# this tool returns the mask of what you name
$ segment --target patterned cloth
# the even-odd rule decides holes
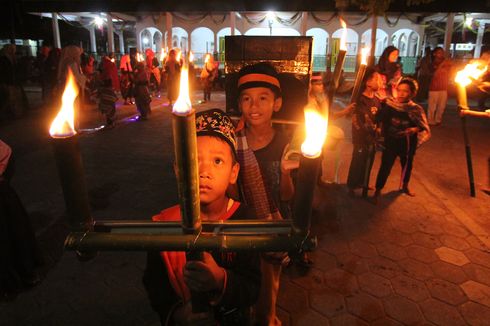
[[[266,181],[265,175],[263,176],[258,162],[254,154],[253,150],[249,148],[244,128],[237,133],[238,148],[237,153],[239,162],[241,162],[240,170],[240,176],[242,184],[243,194],[245,202],[254,210],[258,219],[267,219],[278,220],[282,219],[280,212],[272,197],[272,193]]]
[[[422,131],[417,133],[417,147],[418,147],[430,139],[431,135],[430,127],[429,126],[426,115],[422,107],[414,102],[410,101],[406,103],[400,103],[390,98],[386,100],[386,104],[395,110],[408,113],[409,117]]]

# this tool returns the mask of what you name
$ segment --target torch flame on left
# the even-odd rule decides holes
[[[50,128],[49,132],[52,137],[56,138],[60,138],[69,137],[75,135],[76,133],[74,126],[74,101],[78,95],[79,91],[77,86],[72,72],[70,68],[68,68],[68,75],[66,85],[62,97],[62,103],[61,108],[58,114],[53,121]]]
[[[189,94],[188,70],[185,64],[182,68],[180,78],[180,89],[178,98],[174,104],[172,109],[175,114],[179,114],[186,115],[192,111],[192,106]]]

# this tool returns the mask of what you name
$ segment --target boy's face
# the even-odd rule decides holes
[[[316,82],[316,81],[311,83],[311,90],[313,94],[320,94],[324,92],[324,87],[322,82]]]
[[[282,98],[275,98],[273,91],[265,87],[256,87],[243,90],[239,97],[239,106],[246,123],[256,126],[266,124],[270,124],[273,112],[276,112],[280,110],[282,103]]]
[[[370,88],[371,90],[376,91],[378,90],[380,85],[380,80],[379,75],[376,71],[366,83],[366,86]]]
[[[233,164],[233,155],[229,144],[222,140],[211,136],[198,136],[197,141],[199,172],[199,188],[201,204],[209,204],[224,197],[227,189],[230,184],[235,184],[238,176],[239,168],[239,163]]]
[[[409,101],[412,97],[412,93],[410,88],[409,85],[405,84],[399,84],[396,89],[397,90],[396,97],[397,101],[401,103],[404,103]]]

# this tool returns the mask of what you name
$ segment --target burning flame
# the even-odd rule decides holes
[[[483,68],[481,68],[483,65],[477,62],[473,63],[471,63],[466,65],[464,69],[457,72],[455,79],[455,82],[459,84],[464,87],[468,86],[472,81],[472,79],[478,79],[487,69],[487,65]]]
[[[303,155],[308,158],[316,158],[320,156],[322,150],[323,144],[325,140],[327,135],[328,119],[324,117],[321,113],[314,109],[309,108],[305,108],[305,128],[306,136],[305,140],[301,146],[301,150]]]
[[[162,48],[160,54],[160,61],[164,61],[165,57],[166,57],[166,53],[164,48]]]
[[[205,59],[205,64],[207,64],[209,62],[210,58],[210,54],[208,54],[210,53],[206,54]]]
[[[136,56],[137,61],[139,62],[143,62],[144,60],[143,56],[139,53],[137,53]]]
[[[341,17],[340,21],[343,29],[340,44],[340,50],[342,50],[346,51],[347,49],[346,45],[347,33],[347,27],[345,22]]]
[[[189,63],[192,63],[194,60],[194,55],[192,51],[190,51],[189,54]]]
[[[181,60],[181,58],[182,54],[180,50],[179,49],[176,57],[176,59],[179,63]]]
[[[367,58],[369,54],[370,48],[365,47],[361,49],[361,65],[367,65]]]
[[[190,113],[192,109],[192,106],[189,94],[188,70],[185,64],[181,69],[180,84],[180,90],[178,98],[173,106],[173,113],[183,115]]]
[[[114,63],[115,63],[115,58],[111,58],[110,61]]]
[[[58,114],[53,121],[50,128],[49,132],[52,137],[57,138],[61,138],[73,136],[77,133],[76,132],[74,126],[74,102],[78,94],[78,88],[75,82],[73,74],[69,67],[67,81],[62,97],[62,103],[61,108]]]

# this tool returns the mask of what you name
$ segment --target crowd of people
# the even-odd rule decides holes
[[[140,120],[145,120],[151,112],[150,102],[153,97],[160,97],[165,88],[169,105],[172,106],[179,94],[180,71],[184,61],[178,49],[171,49],[166,56],[160,58],[150,49],[146,49],[144,56],[133,49],[119,59],[119,66],[114,53],[101,56],[99,63],[93,54],[84,53],[80,47],[73,45],[66,46],[61,49],[43,45],[40,49],[37,57],[32,65],[41,88],[42,107],[53,106],[53,101],[58,100],[65,86],[68,70],[72,72],[81,95],[81,102],[89,104],[97,104],[99,109],[106,117],[106,126],[110,127],[114,125],[116,109],[116,101],[120,98],[124,100],[124,105],[136,105]],[[25,78],[21,77],[22,63],[16,57],[16,46],[10,44],[3,47],[0,54],[0,119],[21,117],[27,110],[29,106],[22,85]],[[192,62],[188,60],[190,75],[191,87],[199,87],[196,79],[200,80],[203,91],[203,102],[209,101],[215,80],[218,75],[218,63],[214,61],[212,55],[206,54],[207,59],[200,75],[196,77],[196,68]]]
[[[222,110],[212,109],[198,113],[196,118],[200,208],[202,221],[220,221],[239,219],[255,219],[278,220],[291,218],[291,207],[295,192],[295,171],[299,166],[299,161],[288,156],[292,134],[272,124],[273,115],[282,109],[284,91],[277,71],[270,63],[262,62],[244,66],[239,72],[237,80],[238,106],[241,113],[240,121],[236,125]],[[451,62],[446,59],[442,48],[436,48],[419,62],[418,80],[403,75],[396,47],[390,46],[385,49],[376,66],[368,68],[362,81],[360,96],[340,111],[330,111],[329,121],[346,117],[351,119],[353,150],[347,183],[349,193],[354,196],[358,189],[368,190],[370,174],[376,152],[381,152],[381,161],[371,202],[377,203],[395,162],[398,157],[402,168],[400,191],[409,196],[415,196],[409,185],[417,148],[430,138],[431,126],[440,124],[446,103],[449,74]],[[149,252],[143,279],[152,307],[159,315],[163,325],[185,324],[256,325],[282,325],[276,313],[276,304],[282,268],[294,262],[307,267],[314,263],[305,255],[289,257],[287,253],[222,252],[204,252],[200,261],[188,261],[184,252]],[[153,96],[159,96],[164,84],[170,106],[177,100],[182,62],[176,50],[170,50],[164,62],[160,62],[151,49],[145,52],[146,57],[143,61],[137,52],[122,56],[118,69],[112,54],[104,56],[98,66],[93,57],[84,55],[79,47],[67,46],[60,51],[53,49],[44,53],[46,74],[43,78],[43,95],[46,99],[59,97],[70,69],[82,93],[82,100],[89,101],[93,93],[97,95],[100,110],[106,115],[108,127],[114,124],[115,106],[119,91],[126,104],[135,103],[142,120],[151,113],[150,103]],[[326,97],[321,74],[314,74],[309,85],[308,104],[325,113]],[[201,73],[204,101],[210,100],[211,91],[210,85],[217,76],[216,65],[210,56]],[[153,217],[153,221],[171,221],[181,218],[178,205],[166,209]],[[6,167],[10,156],[10,150],[4,146],[0,167]],[[35,275],[29,269],[23,279],[26,284],[38,281]],[[334,150],[342,136],[335,140],[327,139],[327,151]],[[426,93],[428,98],[428,119],[425,109],[414,100],[423,100]],[[35,248],[27,248],[26,255],[35,256]],[[480,116],[489,115],[467,112],[462,114]],[[1,178],[3,188],[13,192]]]

